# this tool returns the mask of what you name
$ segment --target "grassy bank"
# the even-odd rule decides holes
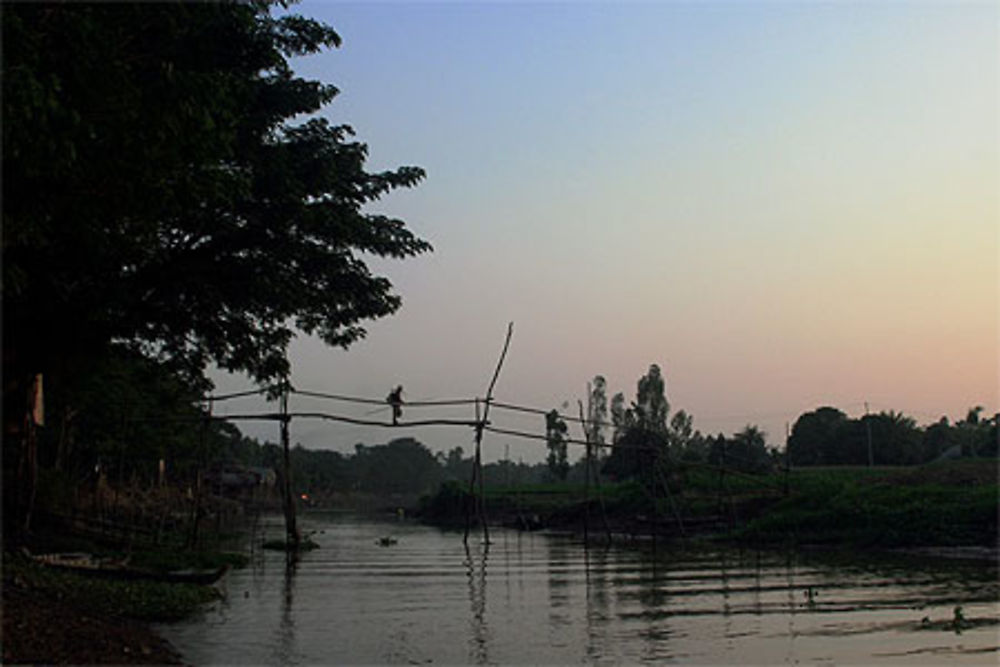
[[[996,546],[999,496],[997,461],[979,459],[932,464],[916,467],[872,467],[805,468],[755,475],[721,472],[706,466],[684,466],[672,471],[667,482],[672,493],[651,494],[635,481],[605,484],[598,489],[563,483],[485,489],[488,521],[516,527],[581,530],[585,519],[592,533],[603,529],[605,519],[612,532],[620,534],[656,534],[668,537],[704,535],[722,539],[770,544],[817,544],[881,548],[921,546]],[[465,485],[451,482],[421,504],[421,517],[437,525],[463,525],[468,498]]]
[[[791,541],[802,544],[847,544],[869,547],[950,546],[995,546],[997,542],[998,494],[997,462],[992,459],[940,463],[911,468],[879,469],[821,469],[796,471],[792,478],[791,493],[740,529],[740,538],[764,542]]]
[[[128,562],[130,567],[144,571],[161,572],[216,569],[225,565],[237,568],[244,567],[249,560],[244,554],[161,546],[127,547],[94,539],[62,530],[42,530],[34,533],[21,550],[5,552],[3,566],[4,586],[14,585],[71,604],[86,607],[90,612],[113,614],[145,621],[168,621],[182,618],[198,610],[203,604],[217,598],[218,592],[210,586],[141,579],[124,580],[100,577],[44,566],[27,557],[27,553],[82,552],[96,557]]]
[[[121,616],[144,621],[168,621],[181,619],[196,611],[204,604],[218,598],[218,591],[210,586],[181,583],[170,583],[148,580],[117,580],[64,571],[40,565],[19,554],[7,554],[3,565],[5,585],[31,591],[33,595],[50,598],[84,609],[93,614]]]
[[[24,547],[3,553],[3,664],[26,663],[59,664],[180,664],[180,656],[147,625],[151,622],[171,621],[187,617],[220,596],[212,586],[141,579],[122,580],[100,577],[44,566],[31,559],[27,554],[63,551],[82,552],[119,559],[127,557],[130,566],[143,570],[165,572],[188,569],[213,569],[225,565],[242,568],[248,560],[243,554],[164,548],[127,549],[63,531],[42,531],[33,534]]]

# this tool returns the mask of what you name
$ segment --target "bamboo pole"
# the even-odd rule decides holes
[[[295,502],[292,494],[289,428],[290,416],[288,412],[288,387],[286,382],[280,400],[281,419],[280,424],[280,431],[283,453],[284,476],[283,483],[283,504],[286,526],[286,548],[287,552],[298,551],[300,540],[300,535],[296,521]]]
[[[585,502],[584,525],[584,543],[585,551],[589,546],[589,525],[590,493],[590,484],[592,461],[592,456],[591,435],[587,423],[584,419],[584,411],[582,401],[578,401],[578,405],[584,437],[586,442],[585,451],[585,485],[584,490]],[[588,401],[590,393],[590,385],[588,382]]]
[[[479,446],[480,438],[478,437],[481,431],[478,426],[480,418],[480,414],[479,399],[477,398],[475,403],[476,425],[477,432],[476,447],[470,480],[468,493],[464,501],[464,516],[465,520],[464,524],[463,543],[467,546],[467,541],[470,527],[471,517],[471,512],[476,511],[478,517],[478,506],[475,499],[476,480],[479,473]]]
[[[478,474],[479,480],[479,496],[476,508],[483,526],[484,537],[488,546],[489,538],[488,524],[485,514],[484,486],[482,477],[481,462],[481,447],[483,432],[488,423],[488,416],[493,392],[508,350],[513,331],[513,322],[509,322],[508,328],[503,348],[493,375],[486,393],[485,404],[480,418],[478,398],[476,402],[477,410],[475,432],[475,442],[476,446],[473,473],[470,483],[470,494],[473,494],[475,490],[473,485]],[[467,544],[469,522],[467,513],[465,534],[462,541]]]

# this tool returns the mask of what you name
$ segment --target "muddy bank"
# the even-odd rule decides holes
[[[59,599],[48,592],[30,588],[19,582],[5,580],[3,585],[2,656],[4,664],[183,664],[179,654],[147,625],[138,621],[99,613]]]

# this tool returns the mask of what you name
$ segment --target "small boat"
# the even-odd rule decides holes
[[[213,584],[229,570],[229,564],[213,569],[187,569],[168,571],[158,571],[149,569],[130,567],[126,559],[102,558],[85,553],[49,553],[29,556],[36,562],[51,568],[87,575],[126,580],[149,580],[173,583]]]
[[[385,536],[387,537],[382,537],[377,540],[376,543],[381,546],[385,547],[390,546],[397,544],[397,539],[389,536]]]

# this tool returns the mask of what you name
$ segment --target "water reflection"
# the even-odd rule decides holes
[[[562,646],[567,640],[563,629],[571,623],[570,595],[569,584],[571,574],[568,551],[569,543],[550,541],[547,545],[548,556],[546,560],[548,603],[549,615],[548,613],[550,640],[554,646]]]
[[[585,616],[587,637],[586,652],[587,660],[594,661],[602,657],[602,648],[608,641],[609,602],[607,568],[610,547],[606,545],[602,547],[588,546],[583,553],[584,561],[586,612]]]
[[[288,553],[286,557],[283,577],[280,620],[276,632],[276,640],[274,644],[274,661],[279,664],[297,664],[296,651],[295,621],[293,611],[295,594],[296,574],[298,559],[295,554]]]
[[[654,548],[589,547],[569,537],[498,531],[492,544],[462,544],[461,536],[411,524],[377,524],[351,517],[324,518],[321,548],[293,562],[274,552],[255,554],[254,567],[227,575],[225,600],[199,619],[162,628],[190,664],[471,664],[693,662],[724,663],[861,662],[996,663],[1000,589],[994,568],[935,562],[832,561],[805,554],[731,551],[723,549],[686,550],[661,544]],[[950,624],[957,605],[968,622],[957,635]],[[399,543],[383,548],[377,540],[391,531]]]
[[[485,618],[486,610],[486,577],[489,548],[489,542],[484,542],[478,548],[478,555],[474,558],[473,553],[474,548],[465,543],[466,560],[464,564],[467,572],[469,596],[471,614],[469,645],[469,661],[478,664],[488,664],[488,643],[489,633]]]

